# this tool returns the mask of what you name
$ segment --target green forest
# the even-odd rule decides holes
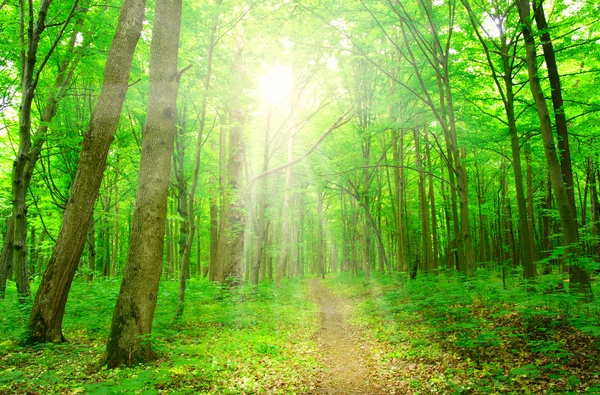
[[[600,394],[600,192],[600,1],[587,0],[0,0],[0,394]]]

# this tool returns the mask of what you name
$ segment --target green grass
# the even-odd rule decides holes
[[[351,316],[351,321],[373,337],[374,346],[382,349],[373,355],[369,364],[378,366],[383,379],[394,382],[400,393],[415,394],[441,393],[446,394],[573,394],[600,393],[600,311],[598,302],[581,305],[568,294],[551,290],[561,279],[557,276],[543,276],[537,279],[536,292],[526,292],[531,284],[522,284],[517,275],[509,279],[509,289],[503,289],[501,278],[494,273],[479,271],[476,279],[461,279],[455,274],[431,276],[420,275],[415,281],[403,277],[373,274],[371,283],[365,287],[361,279],[344,274],[329,277],[326,284],[338,294],[352,299],[357,307]],[[595,286],[596,300],[600,297],[598,286]]]
[[[131,368],[108,370],[99,363],[102,357],[119,286],[118,281],[102,280],[91,283],[76,280],[70,293],[63,329],[69,342],[64,344],[49,344],[26,348],[16,346],[28,318],[30,306],[20,307],[11,292],[0,304],[0,393],[87,394],[173,393],[180,394],[249,394],[272,393],[291,394],[305,392],[318,372],[316,345],[312,340],[318,327],[318,307],[306,299],[307,285],[299,281],[289,281],[278,287],[266,284],[245,287],[234,291],[224,290],[206,281],[191,281],[188,287],[186,309],[182,318],[176,318],[177,283],[163,282],[160,289],[153,331],[153,347],[161,357],[156,362]]]

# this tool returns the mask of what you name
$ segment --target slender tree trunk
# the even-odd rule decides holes
[[[116,278],[117,272],[117,267],[119,252],[119,208],[118,183],[119,171],[116,167],[115,172],[114,198],[115,199],[114,208],[114,231],[113,244],[112,257],[111,276],[113,279]]]
[[[89,223],[104,171],[109,148],[120,117],[123,102],[128,86],[129,74],[135,48],[141,32],[145,10],[145,0],[125,0],[121,10],[118,27],[110,50],[105,68],[103,88],[83,144],[76,175],[72,185],[59,236],[36,296],[29,323],[28,341],[33,342],[63,341],[62,328],[62,321],[69,290],[82,253]]]
[[[266,175],[260,179],[257,185],[258,205],[258,211],[256,235],[256,254],[251,271],[251,280],[252,284],[258,284],[259,271],[261,263],[264,259],[265,251],[265,228],[266,202],[266,197],[268,189],[268,175]],[[272,114],[272,110],[269,110],[267,117],[264,146],[263,149],[263,161],[262,172],[266,173],[268,169],[269,155],[269,144]]]
[[[5,298],[6,287],[8,276],[12,268],[13,258],[14,222],[14,218],[12,215],[8,218],[7,225],[7,230],[3,245],[2,253],[0,257],[0,300]]]
[[[157,0],[155,18],[150,53],[150,81],[148,97],[147,118],[142,144],[136,201],[126,267],[114,313],[109,338],[106,345],[108,367],[113,368],[124,364],[128,366],[151,359],[150,338],[159,284],[162,271],[163,249],[170,177],[171,160],[176,130],[176,107],[179,78],[177,67],[179,40],[182,12],[182,0]]]
[[[404,134],[403,130],[398,130],[394,142],[394,157],[395,165],[394,172],[396,199],[396,250],[397,270],[405,273],[409,271],[406,253],[406,233],[404,213],[404,205],[405,207],[404,194],[405,182],[404,177]]]
[[[433,267],[432,252],[432,247],[428,206],[425,181],[425,177],[420,149],[420,138],[418,130],[416,127],[413,131],[415,146],[416,165],[418,173],[418,184],[419,206],[419,214],[421,221],[421,231],[420,233],[422,242],[421,245],[422,254],[421,259],[421,268],[426,272],[431,271]]]
[[[88,231],[87,242],[89,250],[89,265],[88,270],[89,272],[88,277],[88,281],[93,281],[95,276],[96,264],[96,250],[95,227],[95,221],[92,212],[92,217],[89,224]]]
[[[537,272],[535,263],[536,259],[535,238],[534,216],[533,205],[533,173],[531,163],[531,152],[528,145],[525,149],[526,167],[527,201],[528,230],[529,232],[530,253],[533,260],[533,266],[534,274]]]
[[[433,170],[431,160],[430,148],[430,144],[428,142],[426,145],[426,158],[429,175],[429,190],[428,192],[431,212],[432,246],[433,250],[432,251],[433,255],[432,258],[433,270],[437,270],[439,266],[439,255],[437,221],[437,214],[433,181]],[[427,130],[425,130],[425,139],[427,143],[428,137]]]
[[[290,130],[290,135],[288,139],[288,166],[286,170],[284,189],[284,194],[282,210],[282,233],[281,249],[278,257],[276,283],[278,283],[284,278],[287,268],[287,264],[289,259],[290,239],[290,199],[291,195],[293,151],[293,130]]]
[[[202,101],[200,124],[196,146],[195,165],[189,196],[189,202],[187,207],[184,205],[188,202],[181,200],[182,207],[186,207],[187,213],[180,211],[181,214],[187,214],[187,219],[182,223],[181,232],[187,232],[181,235],[180,278],[178,297],[178,306],[177,313],[182,315],[184,307],[186,286],[186,281],[189,277],[191,252],[196,229],[195,222],[195,214],[194,205],[199,173],[201,152],[203,136],[206,123],[207,99],[212,73],[212,61],[216,37],[216,33],[219,20],[219,13],[217,13],[213,19],[207,58],[207,70],[204,82],[204,88],[205,92]],[[222,0],[218,0],[216,6],[220,7]]]
[[[573,216],[577,217],[574,192],[573,171],[572,167],[566,116],[559,73],[554,50],[542,3],[540,0],[531,0],[534,16],[540,37],[551,89],[551,95],[557,134],[557,142],[559,158],[564,182],[567,189],[567,193]]]

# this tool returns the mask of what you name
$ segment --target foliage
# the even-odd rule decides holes
[[[306,391],[316,373],[316,347],[312,339],[317,327],[318,317],[316,307],[305,298],[306,285],[298,281],[290,281],[279,287],[267,284],[230,290],[223,289],[206,281],[191,281],[188,293],[188,307],[182,317],[176,317],[177,290],[174,282],[162,282],[152,340],[158,359],[152,363],[127,369],[108,370],[100,363],[119,284],[111,280],[90,283],[79,280],[74,284],[67,308],[64,330],[69,342],[62,344],[46,344],[24,349],[16,344],[28,314],[15,308],[13,298],[0,301],[0,373],[0,393],[23,394],[29,393],[64,394],[86,393],[93,394],[159,393],[222,394],[294,393]]]
[[[531,284],[521,282],[506,291],[498,275],[491,272],[478,274],[477,279],[467,279],[448,273],[408,280],[402,276],[376,276],[367,288],[359,279],[342,274],[328,279],[329,285],[339,294],[353,299],[358,305],[352,321],[372,336],[381,351],[371,357],[370,364],[378,367],[378,374],[393,381],[398,389],[406,389],[406,393],[451,393],[456,394],[529,393],[568,394],[597,393],[599,388],[600,326],[598,319],[598,303],[582,305],[555,285],[563,280],[555,276],[542,277],[535,285],[536,292],[526,292]]]

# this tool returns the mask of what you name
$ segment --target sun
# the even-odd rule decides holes
[[[279,64],[273,65],[275,66],[270,67],[268,72],[260,78],[260,93],[264,101],[270,106],[276,106],[282,103],[289,96],[292,86],[292,77],[291,70],[287,67]]]

